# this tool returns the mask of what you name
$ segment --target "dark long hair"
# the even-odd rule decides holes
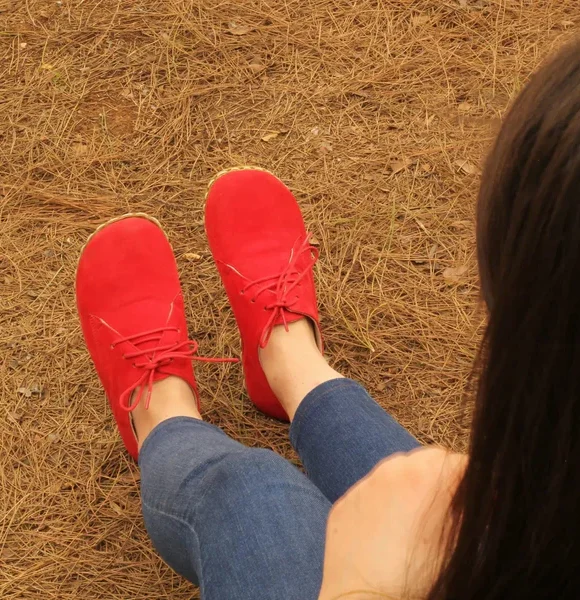
[[[482,292],[489,309],[489,319],[478,361],[478,382],[468,466],[451,508],[454,530],[443,569],[429,596],[429,600],[494,600],[523,599],[578,600],[580,596],[580,42],[567,46],[534,75],[509,112],[485,167],[478,202],[477,246]]]

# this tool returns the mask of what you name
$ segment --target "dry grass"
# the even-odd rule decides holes
[[[541,59],[580,24],[576,0],[64,0],[0,0],[0,447],[0,596],[4,599],[65,599],[192,598],[194,590],[162,564],[150,547],[139,513],[138,470],[124,453],[84,346],[74,308],[73,281],[78,252],[88,234],[102,221],[128,211],[145,211],[162,220],[174,245],[189,306],[190,329],[206,355],[229,355],[240,350],[234,323],[209,254],[202,223],[204,187],[216,171],[235,164],[256,164],[274,171],[294,189],[323,251],[317,277],[329,355],[340,369],[365,383],[373,395],[422,440],[464,449],[467,435],[463,395],[481,324],[474,253],[473,211],[478,166],[507,106]],[[246,444],[271,447],[292,458],[284,426],[256,413],[241,392],[241,373],[235,365],[198,367],[206,417]]]

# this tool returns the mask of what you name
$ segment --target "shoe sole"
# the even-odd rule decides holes
[[[207,202],[208,197],[212,187],[221,177],[227,174],[232,172],[245,171],[258,171],[270,174],[271,175],[280,181],[282,181],[270,171],[266,169],[260,167],[254,166],[239,166],[237,167],[231,167],[218,172],[210,181],[208,185],[205,197],[205,202]]]
[[[101,224],[90,234],[80,251],[75,272],[75,289],[76,287],[76,276],[81,258],[86,248],[92,239],[101,231],[112,224],[129,218],[142,218],[154,223],[162,232],[169,243],[169,239],[159,220],[152,216],[141,212],[136,212],[134,213],[127,213],[111,219]]]

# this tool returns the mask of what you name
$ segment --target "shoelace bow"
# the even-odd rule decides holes
[[[250,289],[255,286],[259,286],[255,291],[251,301],[255,302],[260,294],[271,290],[275,295],[275,301],[265,306],[266,310],[272,311],[270,316],[264,327],[260,339],[260,347],[263,348],[267,345],[277,320],[281,317],[286,331],[290,330],[285,315],[299,299],[299,295],[290,296],[319,258],[319,250],[309,242],[313,234],[307,234],[305,238],[300,244],[298,239],[292,250],[288,264],[280,273],[251,281],[241,290],[241,294],[245,294]],[[311,258],[305,266],[297,268],[298,260],[307,252]]]
[[[137,382],[125,390],[120,397],[120,406],[127,412],[133,411],[141,401],[145,388],[147,389],[147,395],[145,401],[145,409],[149,408],[155,375],[160,369],[169,364],[175,359],[188,359],[201,362],[212,363],[229,363],[238,362],[237,358],[210,358],[195,356],[198,350],[198,342],[191,340],[186,340],[172,344],[160,345],[124,354],[123,359],[132,360],[146,356],[146,360],[132,363],[134,367],[145,370]],[[164,332],[169,331],[179,332],[178,327],[166,326],[160,328],[117,339],[112,343],[112,348],[124,342],[129,342],[136,346],[149,342],[159,342]],[[131,402],[133,393],[139,387],[135,400]],[[197,398],[198,392],[194,387],[194,392]]]

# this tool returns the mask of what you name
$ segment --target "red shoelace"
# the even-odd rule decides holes
[[[188,359],[201,362],[212,363],[234,363],[239,361],[235,358],[208,358],[195,356],[198,350],[198,342],[191,340],[185,340],[172,344],[160,345],[124,354],[123,358],[127,360],[133,360],[144,356],[145,360],[133,362],[133,366],[139,369],[143,369],[143,373],[137,382],[124,391],[120,398],[120,405],[125,411],[130,412],[136,408],[141,400],[145,389],[147,389],[147,395],[145,401],[145,409],[149,408],[155,373],[164,371],[160,370],[176,359]],[[176,327],[168,326],[117,339],[113,342],[112,347],[124,342],[129,342],[136,346],[150,342],[159,342],[164,332],[169,331],[180,332]],[[132,402],[132,394],[139,387],[136,398]],[[198,397],[198,390],[194,388],[194,394]]]
[[[288,264],[280,273],[251,281],[241,290],[241,294],[245,294],[249,290],[255,286],[259,286],[254,292],[251,302],[255,302],[260,294],[269,291],[275,293],[275,301],[265,306],[266,310],[272,311],[270,316],[264,327],[260,339],[260,347],[265,349],[277,321],[281,316],[286,332],[289,328],[286,318],[286,311],[290,311],[292,307],[299,299],[299,294],[293,294],[294,290],[299,286],[301,281],[318,260],[319,252],[317,248],[310,243],[311,234],[307,234],[303,241],[297,240],[291,252]],[[298,269],[296,265],[301,256],[307,253],[311,256],[308,264]]]

